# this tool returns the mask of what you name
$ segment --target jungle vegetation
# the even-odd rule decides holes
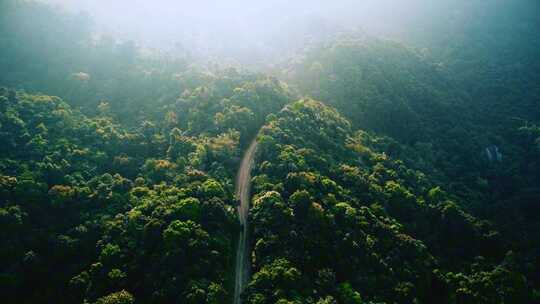
[[[535,1],[458,1],[439,10],[447,13],[461,5],[460,14],[452,20],[433,14],[419,27],[404,23],[394,27],[411,26],[404,35],[383,38],[363,30],[334,27],[322,22],[281,40],[278,48],[267,39],[268,57],[244,61],[228,52],[197,56],[197,49],[179,54],[150,49],[113,35],[99,35],[92,17],[34,1],[7,0],[0,2],[0,285],[2,303],[85,303],[108,304],[149,303],[227,303],[232,302],[236,240],[241,228],[236,215],[235,177],[243,152],[254,138],[258,143],[252,181],[252,203],[250,213],[251,277],[242,297],[244,303],[347,304],[374,303],[539,303],[540,293],[540,7]]]

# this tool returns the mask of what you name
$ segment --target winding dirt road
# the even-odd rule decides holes
[[[233,304],[240,304],[241,300],[240,296],[248,282],[250,273],[250,257],[248,237],[248,222],[249,208],[251,197],[250,193],[251,171],[253,164],[257,144],[256,140],[253,140],[243,157],[237,176],[236,187],[236,194],[240,201],[238,212],[239,220],[242,226],[239,237],[236,256],[235,277],[235,283],[234,300]]]

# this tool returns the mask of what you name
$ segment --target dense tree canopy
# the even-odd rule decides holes
[[[288,106],[263,128],[260,135],[260,160],[254,180],[255,196],[252,211],[255,273],[247,291],[246,299],[250,303],[265,303],[284,300],[302,303],[318,303],[331,298],[340,303],[356,303],[357,293],[364,299],[375,302],[417,302],[472,303],[482,301],[491,302],[490,297],[495,294],[506,302],[527,302],[532,298],[526,280],[512,262],[513,254],[505,241],[489,222],[480,220],[463,210],[454,198],[429,181],[421,172],[407,168],[402,161],[391,158],[371,144],[375,139],[364,132],[353,133],[348,122],[334,110],[314,100],[302,100]],[[278,274],[267,276],[268,271],[277,267],[276,262],[295,274],[294,284],[287,283]],[[282,294],[274,292],[281,284],[286,284],[288,290]],[[482,285],[481,280],[493,280],[493,285]],[[344,288],[351,299],[343,299]],[[306,125],[310,127],[302,132],[296,131]],[[268,292],[260,286],[272,286]]]
[[[496,2],[496,8],[475,0],[466,5],[466,17],[456,13],[450,21],[432,22],[434,34],[411,30],[407,41],[378,39],[360,30],[332,31],[322,23],[313,27],[326,30],[290,43],[299,47],[253,72],[222,58],[201,62],[185,53],[176,56],[96,33],[89,15],[69,13],[39,2],[10,0],[0,2],[0,250],[0,288],[4,303],[226,303],[232,301],[235,282],[234,268],[239,231],[235,178],[243,153],[254,139],[257,143],[251,182],[252,195],[248,231],[250,277],[242,297],[244,303],[311,303],[315,304],[404,303],[535,303],[540,301],[540,130],[538,71],[538,19],[531,6]]]

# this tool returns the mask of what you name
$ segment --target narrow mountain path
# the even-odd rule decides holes
[[[248,237],[248,221],[249,209],[251,197],[250,193],[251,171],[254,161],[254,157],[257,145],[256,140],[253,140],[243,157],[237,176],[236,187],[236,194],[240,201],[238,212],[239,220],[242,227],[239,236],[236,256],[235,277],[234,304],[240,304],[241,300],[240,296],[248,282],[250,273],[250,257]]]

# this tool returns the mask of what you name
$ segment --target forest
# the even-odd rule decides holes
[[[145,20],[128,20],[130,6],[116,13],[105,2],[80,1],[1,0],[0,5],[0,290],[2,303],[117,304],[165,303],[208,304],[418,304],[422,303],[471,304],[540,303],[540,3],[531,0],[447,1],[432,5],[426,0],[414,0],[407,6],[398,1],[366,1],[366,7],[343,0],[343,11],[325,2],[302,0],[281,12],[275,0],[257,4],[264,14],[254,16],[247,0],[189,7],[162,0],[143,6],[133,1],[131,11],[149,10]],[[256,146],[247,180],[248,202],[238,194],[241,165],[251,143]],[[298,13],[301,7],[311,7],[312,19]],[[248,206],[246,221],[239,221],[241,206]],[[239,266],[249,277],[238,283]],[[245,265],[237,265],[241,254],[245,254]],[[116,30],[105,29],[104,22]]]

